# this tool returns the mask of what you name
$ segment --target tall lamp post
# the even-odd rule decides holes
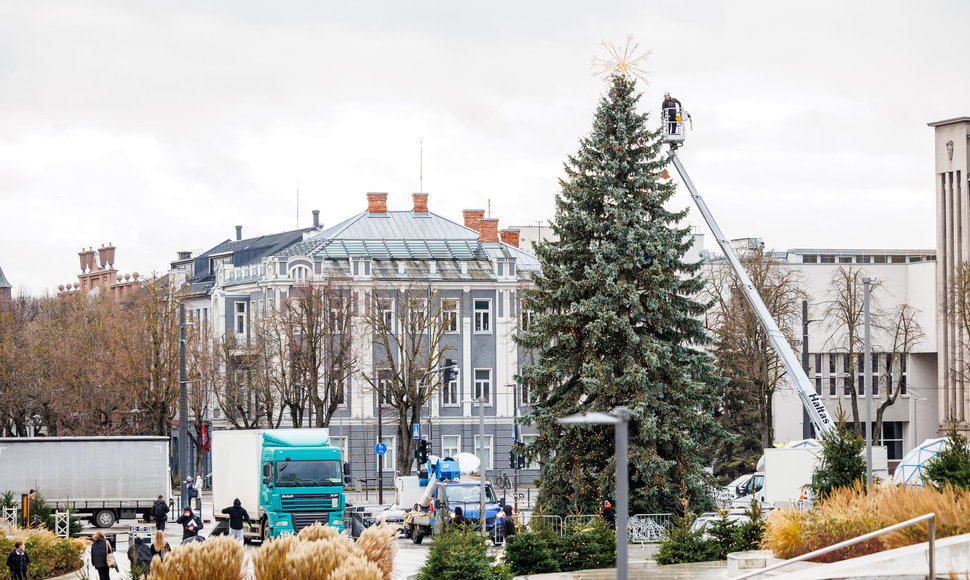
[[[180,304],[179,315],[179,443],[179,468],[180,472],[179,481],[181,504],[183,508],[189,504],[188,489],[183,480],[188,472],[188,412],[186,366],[186,332],[185,309],[184,304]]]
[[[611,424],[615,426],[616,493],[617,510],[616,517],[616,546],[617,576],[618,580],[624,580],[628,578],[627,546],[628,500],[628,424],[630,420],[630,412],[628,408],[620,406],[609,413],[598,412],[574,414],[557,420],[561,424]]]
[[[870,293],[872,282],[871,278],[863,278],[864,298],[864,384],[866,400],[865,410],[866,416],[865,424],[866,460],[866,487],[868,491],[872,489],[872,422],[871,409],[872,390],[871,329],[870,300]]]

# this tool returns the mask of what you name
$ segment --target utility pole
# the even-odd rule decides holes
[[[484,537],[486,533],[485,501],[486,495],[486,459],[484,447],[484,438],[485,434],[484,421],[484,409],[485,405],[484,388],[478,399],[480,410],[480,431],[479,450],[481,466],[480,467],[480,520],[481,532]]]
[[[378,426],[378,443],[383,443],[382,430],[382,400],[384,392],[384,388],[378,376],[378,401],[377,412]],[[383,506],[383,455],[378,455],[378,475],[377,479],[378,493],[378,499],[379,505]]]
[[[518,493],[519,471],[519,455],[521,452],[519,423],[517,422],[519,408],[518,401],[518,384],[514,383],[510,385],[513,391],[513,449],[515,449],[514,482],[513,488],[515,512],[518,513]]]
[[[866,400],[865,412],[866,416],[865,426],[866,446],[866,482],[867,490],[871,491],[872,487],[872,438],[871,417],[872,371],[871,348],[871,326],[870,303],[871,278],[865,277],[863,281],[864,293],[864,384]]]
[[[810,322],[808,318],[808,304],[807,300],[802,300],[802,365],[807,377],[809,374],[809,337],[808,328]],[[812,425],[811,420],[806,409],[803,406],[803,438],[807,439],[812,437]]]
[[[188,412],[186,366],[186,332],[185,309],[184,304],[180,304],[179,315],[179,425],[179,484],[181,491],[181,505],[183,509],[189,505],[188,488],[183,482],[188,472]]]

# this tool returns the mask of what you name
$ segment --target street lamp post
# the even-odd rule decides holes
[[[617,512],[616,517],[616,546],[617,576],[618,580],[626,580],[628,576],[627,548],[628,498],[628,424],[630,420],[630,410],[623,406],[615,408],[611,413],[583,413],[571,415],[557,420],[561,424],[611,424],[615,426],[616,493]]]
[[[483,392],[480,397],[474,400],[479,404],[480,414],[480,433],[479,446],[480,470],[480,511],[479,516],[482,536],[486,534],[486,518],[485,514],[486,496],[486,457],[484,447],[484,439],[485,435],[484,422],[484,411],[486,400]]]
[[[870,292],[872,280],[867,277],[863,278],[864,298],[864,384],[866,399],[865,411],[866,415],[866,430],[865,434],[866,448],[866,490],[872,490],[872,427],[871,423],[872,377],[871,340]]]
[[[182,483],[188,472],[188,412],[186,366],[186,332],[185,309],[184,304],[180,304],[179,315],[179,443],[179,486],[181,490],[181,504],[183,508],[189,504],[188,487]]]

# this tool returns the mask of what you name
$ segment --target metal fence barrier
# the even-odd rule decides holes
[[[560,516],[554,515],[536,515],[529,512],[519,513],[513,515],[513,519],[520,534],[524,528],[534,531],[542,527],[547,527],[560,536],[563,534],[563,520]]]
[[[574,530],[581,530],[589,527],[597,520],[602,520],[602,515],[571,515],[566,517],[564,523],[566,528]]]
[[[0,513],[0,523],[4,523],[6,525],[15,526],[17,523],[17,514],[18,510],[14,507],[4,507]]]
[[[629,529],[629,539],[630,543],[655,543],[661,541],[666,530],[673,522],[674,516],[672,513],[658,513],[656,514],[639,514],[631,516],[628,527]]]

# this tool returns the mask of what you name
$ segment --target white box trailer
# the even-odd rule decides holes
[[[98,527],[110,527],[119,519],[129,519],[141,516],[147,518],[154,502],[160,494],[170,502],[171,480],[169,468],[169,439],[165,437],[66,437],[0,438],[0,491],[13,491],[18,498],[34,489],[55,509],[70,509],[80,514],[89,514]]]
[[[214,430],[211,435],[212,489],[213,509],[217,518],[224,518],[220,511],[224,508],[230,506],[236,498],[240,499],[242,505],[254,520],[258,518],[260,513],[259,507],[261,454],[263,430]]]

